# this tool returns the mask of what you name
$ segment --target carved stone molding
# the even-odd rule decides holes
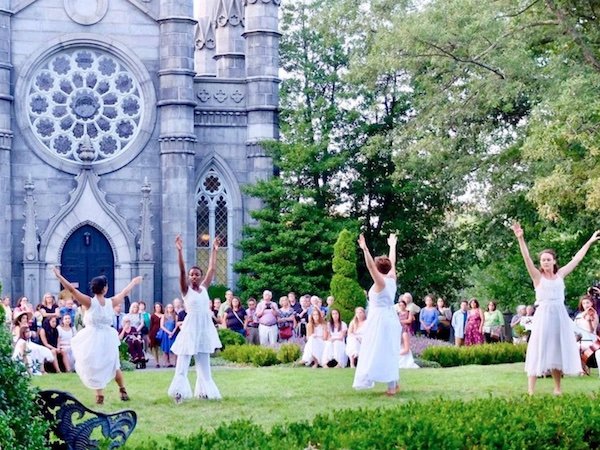
[[[214,26],[214,21],[210,20],[207,18],[198,19],[198,24],[196,25],[195,38],[195,45],[197,50],[211,50],[215,49],[216,45],[215,31]]]
[[[235,27],[244,25],[244,19],[242,3],[240,0],[219,0],[216,10],[215,22],[217,27],[221,27],[230,26]]]
[[[243,5],[246,6],[249,4],[254,4],[259,3],[261,2],[265,4],[273,2],[272,3],[277,6],[278,6],[281,4],[281,0],[243,0]]]
[[[269,157],[264,149],[258,142],[254,141],[247,141],[246,144],[246,158],[254,158]]]
[[[245,93],[243,89],[238,88],[234,88],[232,91],[227,88],[219,87],[214,90],[207,90],[206,88],[202,88],[198,91],[196,95],[200,102],[205,103],[209,102],[213,98],[219,103],[224,103],[229,97],[234,103],[239,104],[245,97]]]
[[[195,126],[237,126],[241,127],[247,125],[247,116],[246,112],[220,111],[196,111],[195,118]]]
[[[35,187],[30,175],[24,187],[25,191],[25,213],[24,211],[25,222],[23,227],[24,233],[24,237],[22,241],[24,248],[23,261],[36,261],[39,259],[38,248],[38,244],[40,243],[37,232],[37,226],[35,222],[36,215],[35,208],[35,200],[33,194]]]
[[[141,205],[142,207],[140,218],[141,218],[140,230],[140,237],[138,242],[139,246],[139,260],[147,262],[154,260],[153,251],[154,240],[153,242],[152,235],[153,228],[151,224],[152,220],[150,196],[151,186],[146,177],[141,189],[142,195]]]
[[[64,9],[68,16],[75,22],[82,25],[92,25],[102,20],[108,11],[108,0],[64,0]]]

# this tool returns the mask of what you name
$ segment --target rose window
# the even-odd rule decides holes
[[[99,50],[85,49],[64,50],[46,60],[32,76],[27,91],[26,112],[34,135],[49,151],[60,158],[76,162],[108,160],[125,151],[138,134],[143,113],[143,99],[140,86],[127,66],[112,54]],[[82,146],[87,150],[83,153]]]

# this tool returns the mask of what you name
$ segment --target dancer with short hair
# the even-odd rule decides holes
[[[112,327],[113,307],[121,304],[132,289],[142,281],[142,276],[137,276],[119,293],[110,298],[105,298],[108,288],[108,279],[104,276],[99,276],[92,279],[90,283],[90,288],[95,297],[90,297],[80,292],[66,279],[61,274],[58,268],[54,267],[53,271],[56,277],[80,304],[85,312],[83,321],[86,326],[71,339],[71,347],[75,361],[75,369],[84,385],[96,391],[96,404],[104,404],[104,390],[109,381],[114,378],[119,387],[120,397],[122,401],[128,401],[129,397],[125,387],[123,375],[121,370],[118,350],[120,343],[117,331]]]
[[[221,395],[212,378],[210,364],[210,354],[222,346],[216,329],[213,323],[210,307],[210,301],[207,290],[214,276],[218,246],[218,241],[214,240],[205,277],[198,266],[192,266],[186,276],[186,269],[183,254],[183,239],[178,235],[175,241],[180,272],[180,286],[187,314],[182,324],[181,329],[171,349],[178,357],[176,363],[175,374],[168,391],[168,395],[174,399],[176,403],[180,403],[184,400],[192,397],[191,387],[187,376],[192,356],[194,356],[197,376],[193,397],[209,399],[221,399]]]
[[[358,243],[363,252],[367,268],[374,282],[368,293],[369,302],[368,313],[364,329],[353,385],[354,389],[363,389],[372,388],[375,382],[386,382],[388,386],[386,393],[389,397],[395,395],[398,391],[401,325],[394,307],[394,301],[397,287],[395,266],[396,260],[396,249],[397,239],[394,233],[388,237],[389,256],[372,257],[366,243],[364,237],[361,233]]]

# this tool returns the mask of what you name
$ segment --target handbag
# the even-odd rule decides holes
[[[164,334],[164,330],[161,329],[160,328],[156,334],[156,340],[158,341],[162,341]]]
[[[291,338],[293,334],[293,330],[291,326],[285,326],[280,328],[279,329],[279,336],[281,340],[286,340]]]

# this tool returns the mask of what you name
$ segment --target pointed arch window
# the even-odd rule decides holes
[[[208,265],[210,249],[215,238],[219,237],[220,245],[218,253],[214,283],[228,286],[231,276],[230,270],[229,243],[231,235],[231,200],[226,186],[216,170],[211,167],[201,179],[196,193],[197,223],[197,264],[205,269]]]

